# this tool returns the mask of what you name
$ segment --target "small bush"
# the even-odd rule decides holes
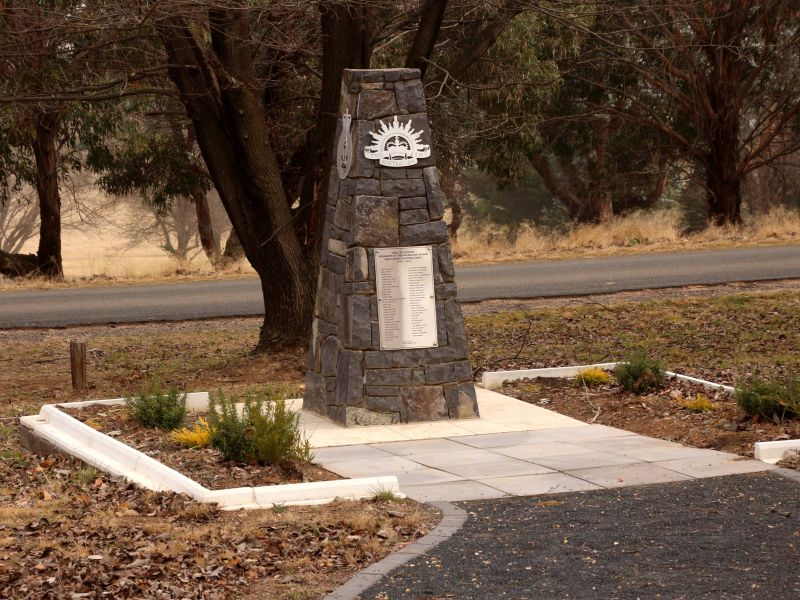
[[[657,359],[650,357],[646,352],[637,352],[615,368],[614,374],[620,385],[624,390],[638,394],[642,394],[662,388],[666,381],[666,374],[662,363]]]
[[[613,383],[613,378],[610,373],[598,367],[591,367],[581,371],[577,374],[575,379],[579,385],[585,385],[590,387],[609,384]]]
[[[170,435],[172,439],[180,444],[189,448],[206,448],[211,442],[211,438],[212,432],[206,419],[201,416],[191,429],[185,427],[172,431]]]
[[[681,401],[681,405],[686,409],[692,412],[698,413],[716,410],[716,406],[705,396],[699,393],[694,399],[685,399]]]
[[[210,397],[209,412],[212,445],[221,451],[226,460],[243,463],[269,464],[282,466],[295,462],[310,462],[313,458],[308,440],[304,439],[299,423],[299,414],[291,411],[286,402],[285,397],[272,389],[250,393],[241,398],[234,396],[225,396],[221,391]],[[239,403],[244,403],[241,412],[236,408]]]
[[[800,381],[794,380],[787,383],[754,379],[747,383],[737,385],[735,394],[737,403],[750,417],[757,416],[778,422],[788,418],[800,417]]]
[[[186,394],[180,393],[177,388],[171,387],[165,395],[159,382],[153,381],[146,391],[125,399],[128,414],[141,426],[151,428],[158,428],[171,431],[180,425],[186,414]]]

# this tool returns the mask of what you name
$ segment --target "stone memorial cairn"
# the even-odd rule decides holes
[[[304,407],[346,425],[368,425],[479,417],[461,310],[456,300],[453,262],[443,210],[443,195],[431,151],[431,134],[419,71],[415,69],[344,70],[336,154],[330,176],[317,293],[308,359]],[[376,279],[376,247],[383,258],[385,252],[405,252],[422,259],[405,283],[406,287],[431,292],[417,292],[418,303],[412,311],[397,310],[397,299],[392,310],[379,309],[387,293],[377,294],[396,282],[396,272],[382,271]],[[417,319],[413,326],[407,324],[413,312]]]

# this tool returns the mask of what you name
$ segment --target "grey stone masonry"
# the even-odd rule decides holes
[[[352,157],[346,179],[340,179],[336,163],[331,164],[316,302],[307,365],[304,407],[345,425],[383,425],[405,422],[479,417],[462,314],[456,299],[455,274],[446,223],[442,220],[446,201],[439,181],[423,90],[417,69],[344,70],[339,114],[351,114]],[[375,248],[431,246],[437,335],[432,340],[434,347],[382,350],[375,270]],[[365,147],[380,148],[375,139],[393,127],[394,142],[386,136],[380,151],[371,149],[372,159],[365,152]],[[410,127],[415,137],[408,150],[397,142],[407,140],[398,128]],[[341,120],[334,142],[339,143]]]

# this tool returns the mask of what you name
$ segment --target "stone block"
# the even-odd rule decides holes
[[[315,308],[315,315],[331,323],[338,323],[338,309],[339,276],[335,273],[325,268],[321,268],[318,280],[318,285]]]
[[[344,257],[337,254],[332,253],[328,253],[324,265],[333,272],[339,275],[344,275],[346,268],[346,261]]]
[[[457,296],[457,285],[453,282],[443,282],[435,285],[436,298],[439,299],[439,298],[443,299],[454,298]]]
[[[423,180],[413,179],[382,179],[380,182],[382,195],[386,196],[405,197],[418,197],[425,194],[425,188]]]
[[[352,349],[366,350],[372,348],[372,335],[369,317],[369,298],[366,296],[352,295],[344,297],[345,314],[344,315],[346,325],[345,328],[347,335],[345,342],[345,346]]]
[[[417,368],[412,370],[412,384],[417,385],[423,385],[426,383],[425,370],[421,368]]]
[[[475,389],[473,383],[465,383],[452,386],[444,386],[444,391],[449,417],[452,419],[475,418],[479,418],[479,409]]]
[[[402,114],[425,112],[426,108],[425,98],[421,82],[417,81],[400,81],[395,83],[395,93],[397,100],[398,111]]]
[[[425,350],[421,349],[414,349],[410,350],[400,350],[390,351],[391,358],[393,367],[417,367],[422,364],[425,356]]]
[[[454,281],[455,273],[453,259],[450,244],[441,244],[438,249],[438,263],[440,272],[445,281]]]
[[[423,175],[421,168],[407,168],[405,170],[407,178],[412,179],[421,179]]]
[[[379,90],[372,90],[366,89],[359,95],[356,118],[365,120],[393,116],[398,113],[398,108],[395,98],[395,92],[391,90],[377,89]]]
[[[445,303],[445,307],[447,322],[448,345],[464,356],[467,356],[468,350],[462,312],[458,303],[455,299],[448,299]]]
[[[426,363],[430,364],[453,361],[466,358],[466,353],[449,345],[435,348],[426,349]]]
[[[379,324],[376,320],[371,321],[372,341],[372,347],[376,349],[380,349],[381,345],[380,340],[380,333]]]
[[[432,219],[442,219],[444,212],[444,204],[446,199],[441,189],[437,167],[428,167],[423,170],[423,177],[427,194],[429,211]]]
[[[427,198],[423,196],[414,197],[400,198],[399,203],[399,207],[401,211],[410,210],[423,209],[427,209]]]
[[[333,238],[329,238],[328,243],[328,248],[329,252],[335,254],[339,256],[345,256],[347,252],[347,247],[346,243],[340,240]]]
[[[338,200],[333,220],[333,225],[343,231],[349,231],[350,225],[351,207],[352,201],[350,197],[343,197]]]
[[[400,225],[406,225],[422,223],[429,221],[429,217],[427,209],[416,209],[410,210],[401,211],[399,218]]]
[[[445,221],[435,221],[431,222],[411,225],[407,225],[400,227],[400,231],[399,240],[401,245],[414,245],[437,244],[446,241],[448,233]]]
[[[402,422],[431,421],[448,418],[448,412],[442,386],[417,386],[415,387],[405,387],[401,389],[400,418]]]
[[[370,319],[375,322],[378,318],[378,307],[377,296],[373,296],[370,300]]]
[[[359,294],[371,294],[375,293],[375,286],[374,282],[368,281],[356,281],[354,282],[344,282],[342,285],[342,294],[348,295]]]
[[[365,353],[365,367],[368,369],[386,369],[392,367],[392,358],[390,352],[382,351],[369,351]]]
[[[364,179],[359,179],[353,180],[350,187],[352,195],[380,195],[381,191],[381,185],[379,179],[369,178]]]
[[[395,386],[366,386],[366,395],[376,397],[399,397],[399,387]]]
[[[348,406],[344,408],[342,421],[345,426],[354,426],[389,425],[399,422],[399,414],[396,412],[378,412],[360,407]]]
[[[402,68],[393,69],[399,71],[399,80],[421,79],[421,73],[419,69],[415,68]]]
[[[352,406],[361,404],[363,401],[363,396],[362,363],[363,353],[358,351],[344,350],[340,350],[338,356],[337,364],[335,398],[335,404],[341,406]]]
[[[397,197],[373,196],[355,196],[353,200],[352,220],[353,226],[353,243],[356,245],[376,247],[387,246],[398,246],[398,235],[399,220],[398,201]]]
[[[356,281],[367,281],[369,274],[368,257],[366,249],[362,247],[353,247],[348,251],[347,264],[346,279],[351,282]]]
[[[365,382],[367,386],[382,385],[407,385],[411,383],[412,379],[412,368],[388,368],[386,369],[366,369]]]
[[[325,380],[321,375],[310,370],[306,375],[304,395],[303,401],[304,409],[308,409],[320,414],[325,414],[327,401],[326,397]]]
[[[354,122],[352,133],[353,140],[356,150],[353,155],[353,163],[351,167],[350,176],[355,177],[364,177],[369,178],[374,176],[376,169],[377,162],[365,157],[363,149],[374,142],[370,133],[373,129],[372,121],[358,120]]]
[[[338,326],[321,319],[317,318],[314,322],[312,328],[321,335],[333,335],[337,334],[338,330]]]
[[[378,169],[379,171],[379,177],[381,180],[388,179],[406,179],[406,169],[402,168],[386,167],[382,167]]]
[[[343,81],[346,83],[383,83],[385,75],[385,70],[361,69],[346,69],[343,73]]]
[[[440,347],[446,346],[448,343],[447,328],[447,324],[445,304],[443,301],[437,301],[436,306],[437,330],[437,342]]]
[[[321,345],[320,352],[320,374],[325,377],[336,375],[339,349],[339,339],[335,336],[327,336]]]
[[[460,361],[436,364],[427,366],[425,371],[426,383],[431,384],[436,384],[462,382],[471,381],[472,377],[472,369],[469,361]]]
[[[371,410],[374,410],[382,412],[399,412],[400,408],[400,400],[397,394],[393,396],[367,396],[365,400],[365,407]]]

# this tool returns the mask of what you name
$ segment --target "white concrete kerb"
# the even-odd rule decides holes
[[[599,368],[610,371],[621,363],[611,362],[584,365],[561,367],[484,372],[481,385],[488,389],[499,389],[506,382],[538,378],[572,378],[582,371],[591,368]],[[779,462],[788,452],[795,451],[800,452],[800,440],[783,440],[781,441],[759,442],[754,443],[754,455],[756,459],[772,464]],[[721,391],[732,395],[736,393],[734,387],[716,383],[682,374],[666,371],[667,376],[674,379],[700,385],[707,389]]]
[[[267,508],[277,505],[322,504],[338,498],[351,499],[369,498],[380,492],[391,492],[403,498],[396,476],[380,476],[317,482],[211,490],[147,455],[77,420],[58,407],[79,408],[94,404],[111,405],[124,403],[123,399],[95,400],[42,406],[38,415],[26,416],[20,419],[21,425],[29,430],[31,434],[99,469],[117,477],[121,477],[145,488],[157,491],[172,491],[188,495],[198,501],[217,503],[222,509]],[[191,411],[207,410],[208,404],[208,393],[201,392],[187,394],[187,408]]]
[[[506,382],[537,378],[570,378],[589,368],[598,368],[609,371],[614,370],[619,362],[608,362],[574,366],[496,371],[483,373],[481,384],[485,389],[499,389]],[[736,393],[733,387],[669,371],[665,372],[669,378],[701,385],[707,389],[722,391],[731,394]]]

